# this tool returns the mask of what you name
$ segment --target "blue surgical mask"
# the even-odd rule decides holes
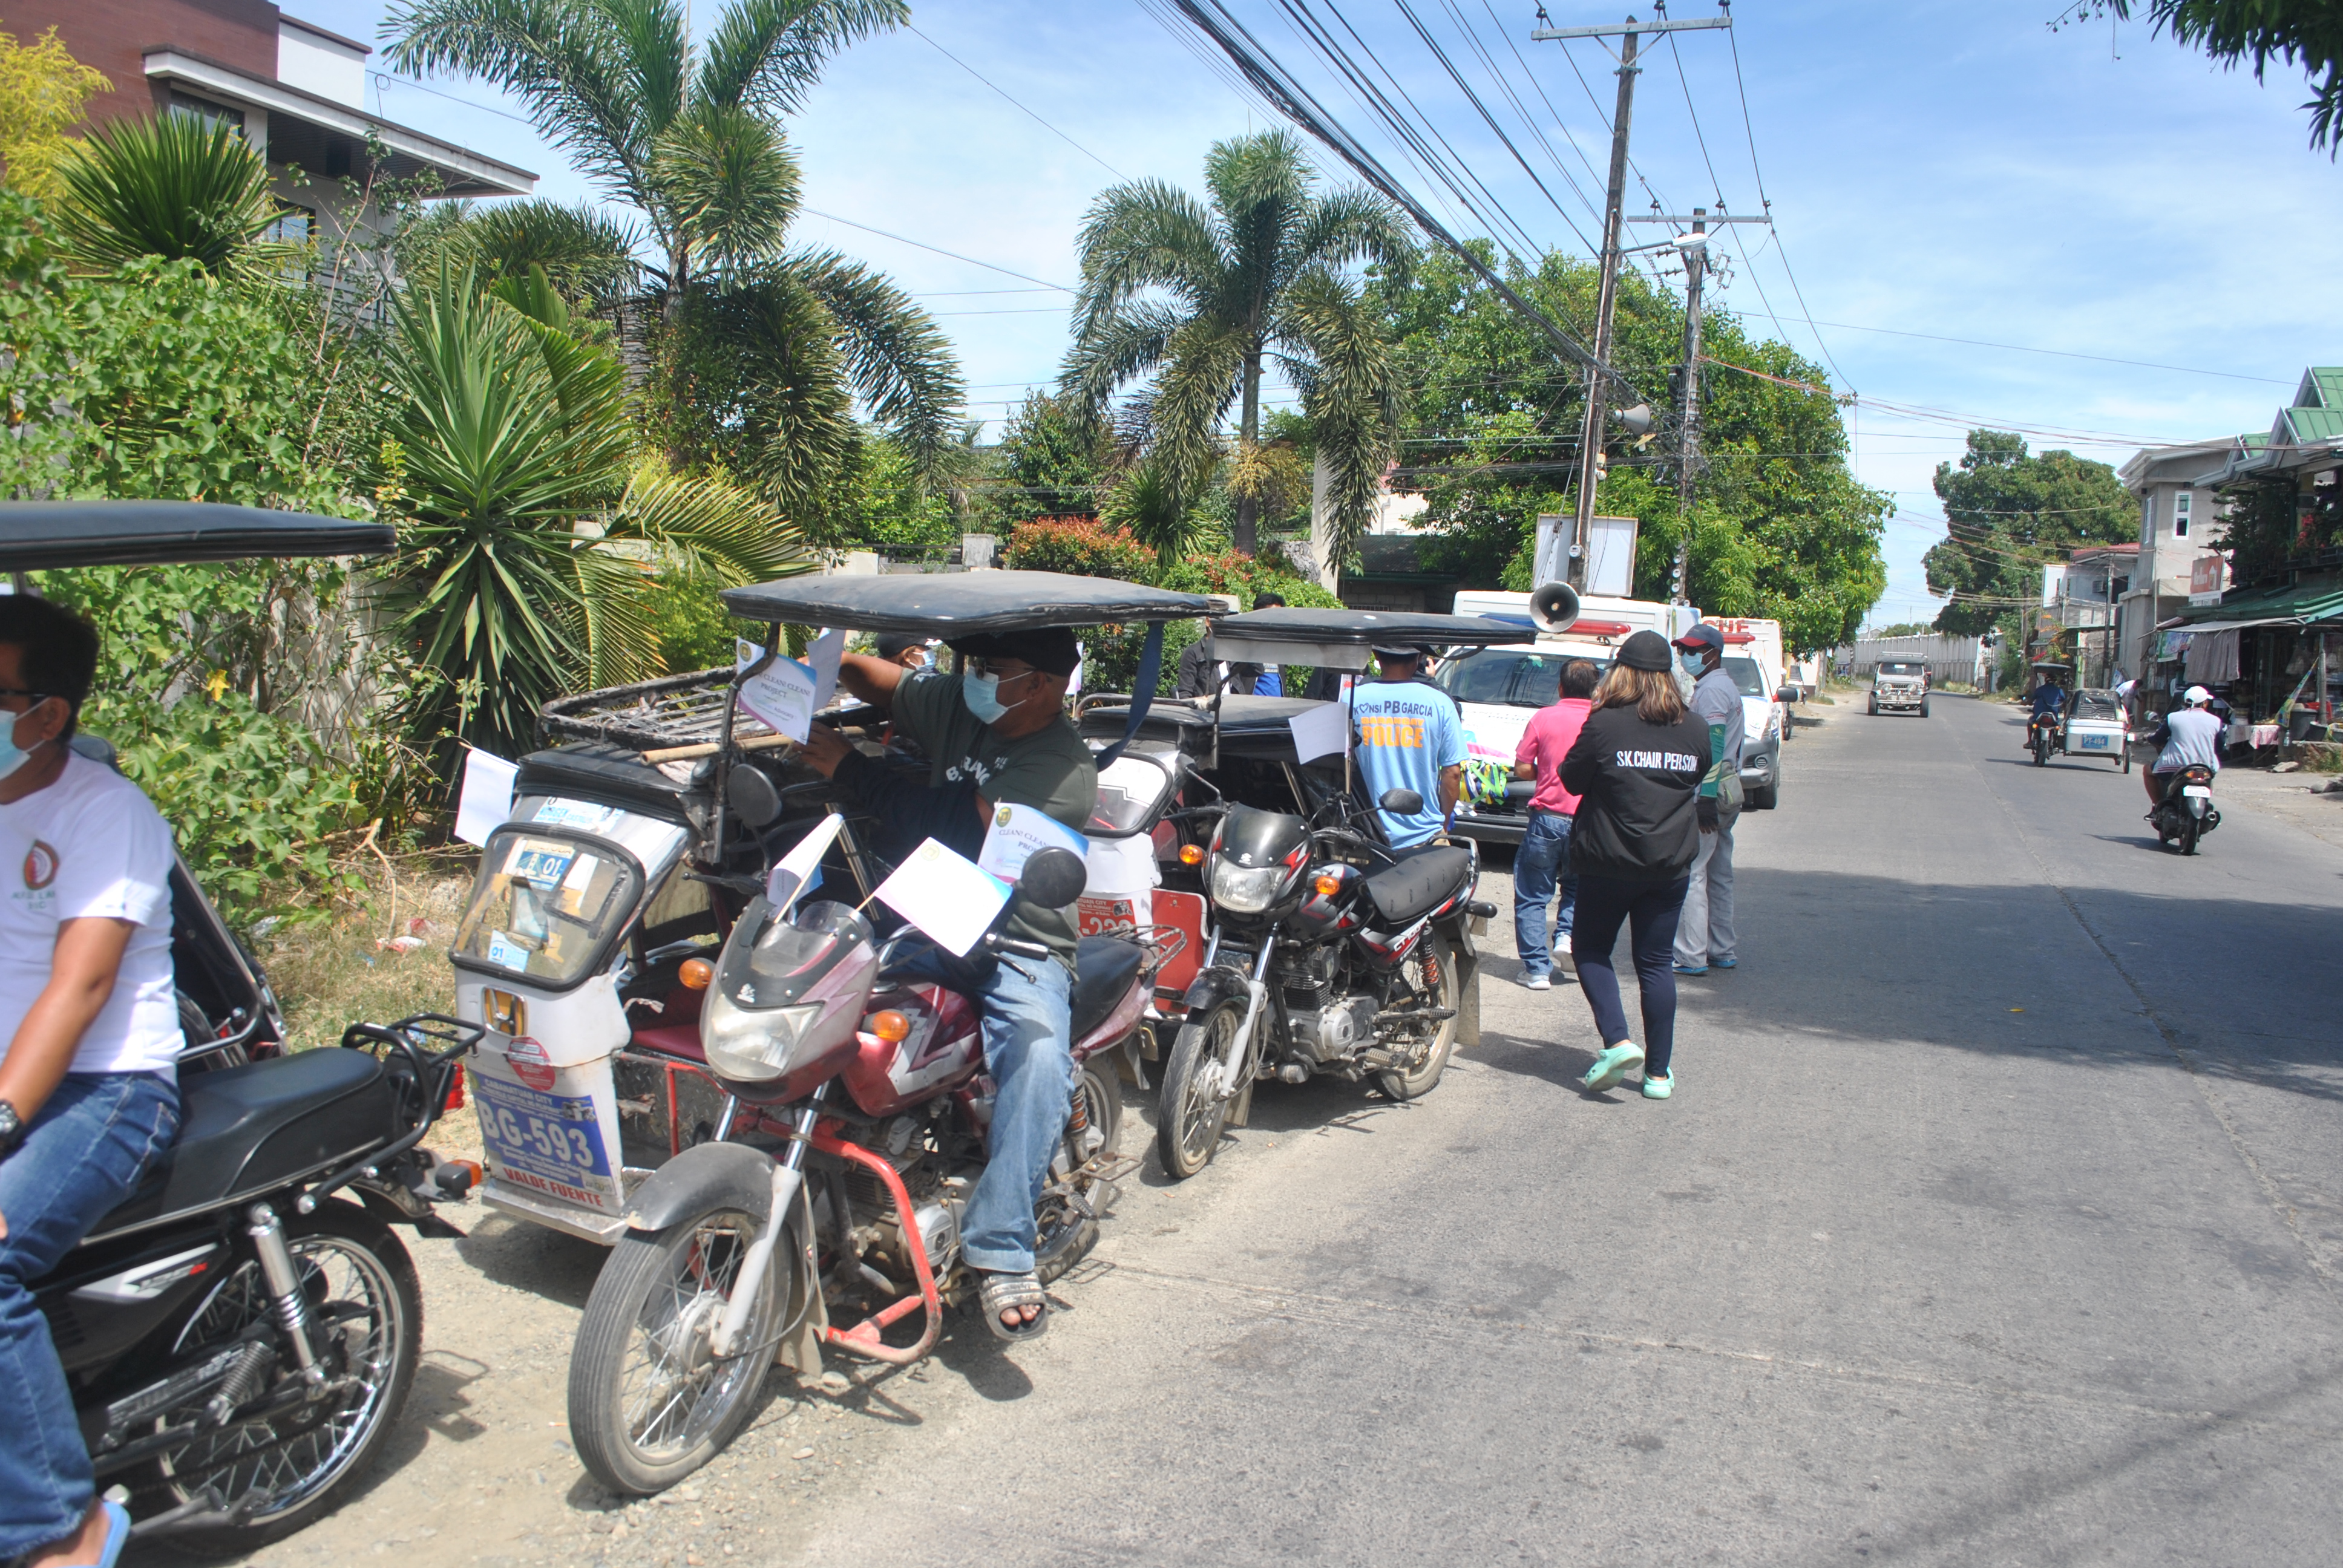
[[[16,719],[24,716],[0,713],[0,781],[17,772],[31,758],[31,753],[16,745],[14,739]]]
[[[990,674],[980,677],[967,671],[962,672],[962,692],[964,704],[981,723],[991,724],[1009,711],[1009,707],[1000,701],[997,695],[998,678]]]
[[[1694,651],[1680,652],[1680,665],[1686,673],[1696,678],[1704,672],[1704,655]]]

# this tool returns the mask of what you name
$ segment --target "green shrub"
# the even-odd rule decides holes
[[[1155,572],[1155,554],[1124,528],[1109,528],[1091,518],[1051,518],[1020,525],[1011,532],[1002,564],[1011,569],[1045,571],[1137,581],[1150,580]]]

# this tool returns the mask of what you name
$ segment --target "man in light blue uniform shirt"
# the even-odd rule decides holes
[[[1353,700],[1357,743],[1354,759],[1370,800],[1377,800],[1387,791],[1399,787],[1415,791],[1424,802],[1422,811],[1404,815],[1377,809],[1390,843],[1397,849],[1423,843],[1441,832],[1460,797],[1467,747],[1459,710],[1448,695],[1418,678],[1420,649],[1377,647],[1378,679],[1356,687]]]

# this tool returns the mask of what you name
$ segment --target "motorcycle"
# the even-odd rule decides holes
[[[121,1489],[137,1536],[220,1553],[247,1553],[295,1533],[334,1506],[373,1461],[396,1423],[413,1382],[423,1329],[417,1271],[391,1224],[453,1235],[434,1205],[463,1200],[479,1171],[468,1161],[443,1161],[419,1145],[451,1095],[458,1061],[482,1031],[438,1015],[417,1015],[389,1026],[353,1025],[334,1048],[183,1075],[178,1139],[126,1200],[34,1288],[71,1386],[100,1490]]]
[[[649,1494],[672,1485],[709,1460],[737,1432],[777,1351],[796,1365],[818,1365],[821,1345],[899,1368],[922,1360],[940,1337],[943,1307],[974,1295],[973,1271],[960,1256],[960,1224],[983,1167],[992,1100],[977,1011],[966,990],[900,977],[901,958],[934,944],[910,929],[882,943],[864,916],[845,903],[820,901],[791,909],[759,897],[743,912],[703,980],[702,1039],[708,1067],[740,1107],[727,1140],[691,1147],[661,1167],[634,1193],[621,1235],[589,1295],[572,1354],[568,1425],[579,1457],[599,1483],[618,1493]],[[1088,1252],[1119,1179],[1138,1163],[1119,1154],[1122,1103],[1112,1056],[1141,1026],[1156,961],[1149,949],[1113,938],[1085,939],[1071,1007],[1077,1080],[1067,1121],[1037,1208],[1036,1274],[1047,1284]],[[1061,909],[1080,897],[1086,872],[1080,856],[1044,848],[1025,863],[1013,900]],[[1052,962],[1046,949],[991,931],[980,940],[990,961]],[[889,1343],[886,1332],[918,1312],[924,1317],[914,1342]],[[832,1311],[860,1308],[860,1321],[842,1330],[829,1322]]]
[[[2059,719],[2052,715],[2036,715],[2028,720],[2028,745],[2035,763],[2037,767],[2046,766],[2057,738]]]
[[[1479,870],[1474,849],[1436,845],[1393,852],[1348,824],[1314,826],[1299,816],[1239,806],[1225,816],[1207,854],[1207,880],[1217,925],[1213,949],[1187,998],[1188,1010],[1165,1065],[1159,1104],[1158,1151],[1167,1174],[1184,1180],[1209,1164],[1226,1124],[1262,1076],[1297,1085],[1320,1073],[1373,1081],[1393,1100],[1418,1099],[1437,1085],[1455,1040],[1473,944],[1465,918],[1493,913],[1493,907],[1470,900]],[[1409,815],[1423,809],[1416,792],[1394,789],[1381,799],[1384,810]]]
[[[2175,772],[2148,819],[2157,831],[2160,846],[2177,849],[2182,855],[2195,855],[2201,837],[2220,825],[2220,814],[2212,803],[2213,769],[2201,764],[2192,764]]]

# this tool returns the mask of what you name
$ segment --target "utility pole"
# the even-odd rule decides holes
[[[1622,43],[1601,255],[1598,312],[1594,348],[1599,368],[1588,371],[1575,520],[1568,558],[1568,578],[1572,587],[1584,589],[1588,562],[1587,548],[1598,486],[1605,465],[1604,449],[1607,414],[1606,383],[1621,249],[1622,212],[1634,82],[1642,35],[1730,27],[1730,16],[1639,22],[1632,16],[1621,26],[1542,27],[1530,33],[1531,41],[1565,41],[1575,38],[1620,36]]]

